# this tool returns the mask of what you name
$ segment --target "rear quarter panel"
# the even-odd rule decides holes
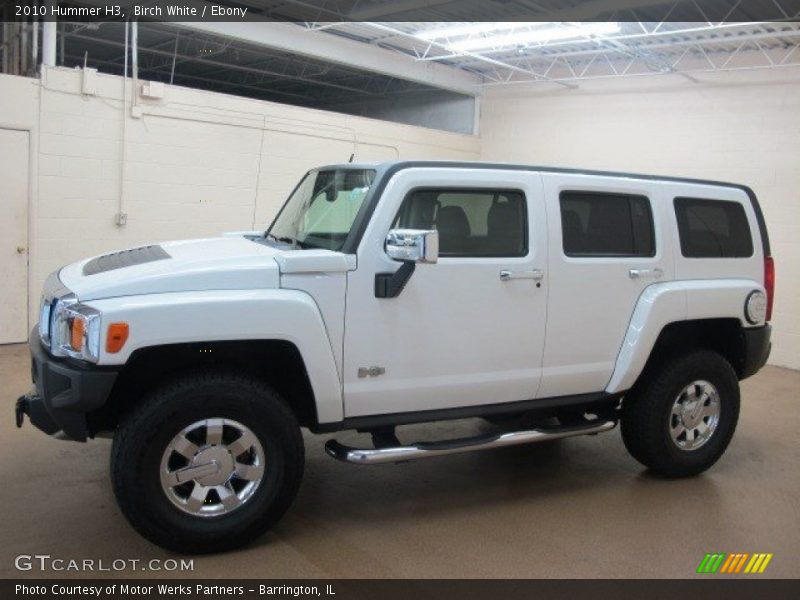
[[[744,308],[747,297],[754,289],[763,291],[764,253],[761,235],[756,215],[749,197],[744,190],[731,187],[687,183],[663,182],[661,186],[663,205],[659,213],[664,220],[662,226],[668,231],[673,242],[670,250],[674,257],[674,273],[671,281],[655,284],[646,289],[639,299],[630,321],[613,373],[606,387],[606,392],[613,393],[629,390],[641,372],[663,328],[671,323],[686,320],[722,318],[737,318],[743,327],[760,326],[764,323],[751,324],[745,319]],[[686,197],[737,202],[742,206],[748,221],[753,244],[753,256],[740,258],[692,258],[683,256],[673,200],[678,197]]]
[[[760,231],[755,213],[749,197],[744,190],[731,187],[682,183],[667,182],[663,184],[665,201],[668,205],[668,215],[667,226],[672,229],[674,238],[673,252],[675,257],[675,280],[712,279],[748,279],[763,285],[764,254]],[[677,221],[674,208],[675,197],[688,197],[704,199],[732,201],[741,204],[746,214],[753,242],[753,256],[746,258],[690,258],[682,256]]]

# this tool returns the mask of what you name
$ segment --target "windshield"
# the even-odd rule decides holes
[[[349,233],[359,209],[375,176],[375,170],[357,169],[332,169],[332,170],[310,171],[302,180],[267,233],[267,237],[304,248],[322,248],[337,251],[341,249]]]

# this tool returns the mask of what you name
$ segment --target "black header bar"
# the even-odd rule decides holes
[[[567,599],[572,600],[606,598],[617,600],[668,600],[701,598],[705,600],[797,599],[800,583],[793,580],[776,580],[708,575],[703,578],[682,580],[384,580],[193,580],[189,579],[161,580],[86,580],[74,579],[0,580],[0,596],[5,600],[39,599],[44,600],[109,599],[151,600],[168,598],[179,600],[258,600],[267,599],[378,600],[498,600]]]
[[[525,22],[562,21],[725,22],[800,20],[800,0],[542,0],[538,2],[522,0],[429,0],[425,3],[407,0],[204,0],[0,0],[0,20],[11,21],[37,19],[82,22],[122,21],[128,19],[163,21],[208,21],[369,22],[487,22],[502,21]]]

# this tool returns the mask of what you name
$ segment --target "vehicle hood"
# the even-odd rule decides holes
[[[123,296],[199,290],[252,289],[276,288],[280,286],[280,272],[275,257],[281,250],[243,237],[221,237],[169,242],[129,249],[83,260],[64,267],[59,274],[62,283],[82,301]]]

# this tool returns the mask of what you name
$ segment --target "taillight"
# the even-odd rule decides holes
[[[771,321],[774,297],[775,279],[775,271],[773,258],[770,256],[766,256],[764,264],[764,285],[767,297],[767,302],[766,321]]]

